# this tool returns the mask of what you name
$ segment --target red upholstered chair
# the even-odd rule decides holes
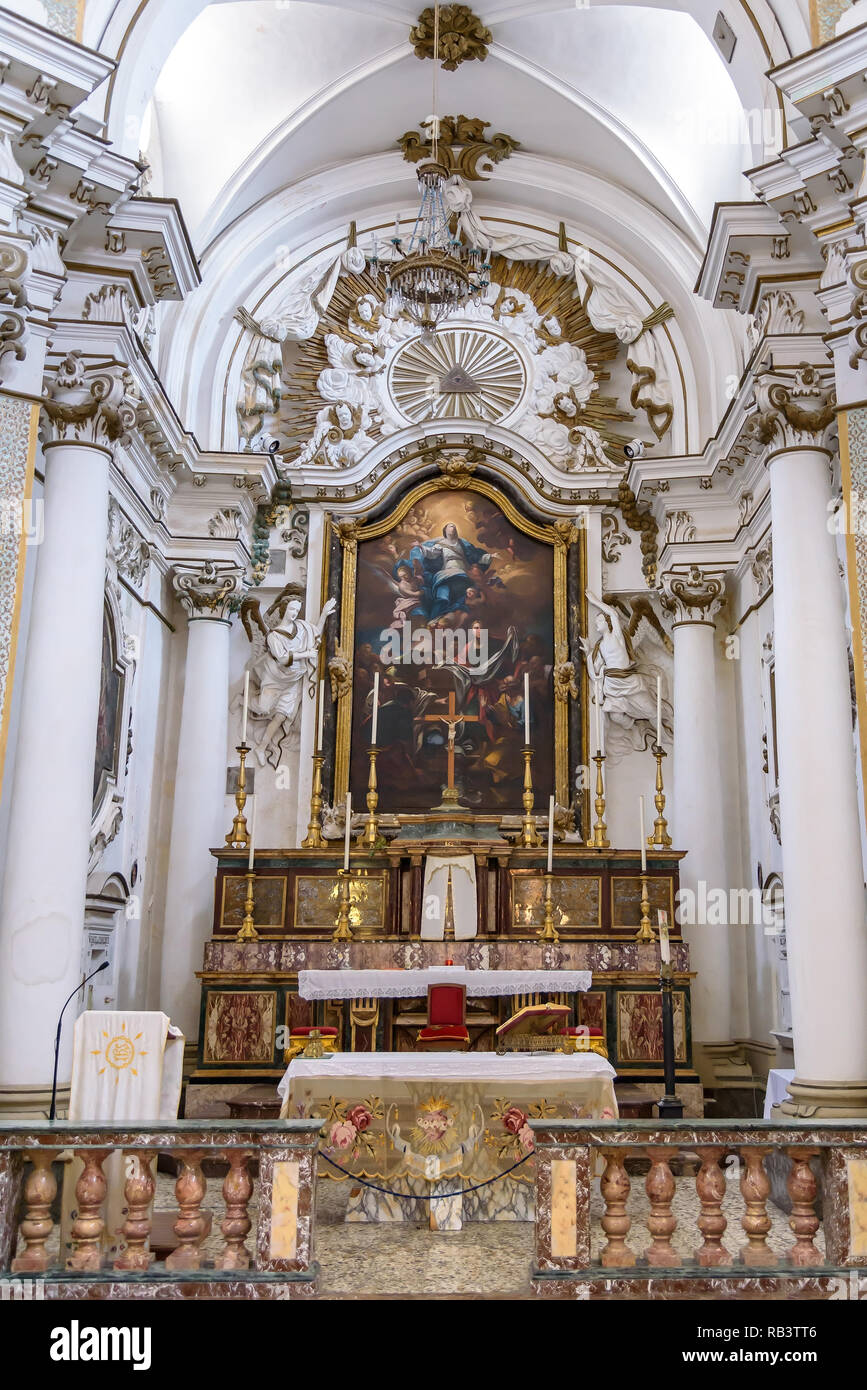
[[[428,1023],[417,1034],[417,1045],[424,1050],[466,1050],[469,1045],[469,1036],[466,1026],[466,989],[463,985],[435,984],[428,987]]]

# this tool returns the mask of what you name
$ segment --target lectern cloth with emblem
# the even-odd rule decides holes
[[[69,1120],[78,1123],[120,1123],[145,1124],[176,1120],[181,1093],[184,1037],[163,1012],[109,1011],[86,1011],[75,1022],[69,1109]],[[120,1234],[125,1216],[123,1154],[115,1151],[102,1166],[109,1186],[102,1213],[105,1221],[105,1250],[113,1257],[124,1248]],[[63,1217],[64,1254],[70,1251],[68,1235],[75,1201],[75,1185],[84,1165],[75,1157],[68,1167],[64,1183]]]
[[[421,940],[440,940],[444,939],[449,890],[451,894],[455,940],[473,939],[477,932],[477,896],[475,862],[472,855],[443,856],[431,854],[426,857],[420,933]]]

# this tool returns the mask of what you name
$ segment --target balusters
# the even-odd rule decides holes
[[[741,1223],[749,1242],[740,1254],[744,1265],[761,1266],[770,1266],[778,1263],[777,1257],[767,1244],[767,1236],[772,1224],[766,1209],[767,1200],[771,1189],[763,1164],[764,1156],[771,1151],[767,1148],[745,1147],[740,1150],[742,1165],[740,1187],[746,1208]]]
[[[646,1258],[651,1267],[672,1267],[681,1263],[680,1257],[672,1246],[670,1238],[677,1225],[677,1218],[672,1214],[671,1206],[675,1193],[675,1181],[669,1165],[668,1148],[648,1147],[645,1151],[652,1164],[645,1182],[645,1188],[651,1207],[646,1223],[652,1239]]]
[[[167,1256],[165,1263],[167,1269],[186,1270],[200,1269],[201,1263],[201,1252],[200,1247],[206,1231],[206,1221],[201,1212],[201,1206],[206,1190],[206,1181],[201,1170],[202,1157],[197,1151],[181,1151],[175,1155],[181,1162],[181,1170],[176,1180],[175,1193],[180,1211],[173,1228],[179,1240],[179,1246]]]
[[[817,1192],[817,1182],[810,1165],[810,1159],[818,1154],[819,1150],[806,1148],[788,1148],[787,1152],[792,1164],[787,1179],[787,1190],[793,1205],[789,1225],[795,1236],[795,1243],[788,1252],[788,1261],[795,1266],[818,1266],[824,1264],[824,1258],[814,1243],[814,1237],[821,1223],[814,1209]]]
[[[114,1268],[120,1270],[147,1270],[151,1264],[152,1254],[148,1246],[151,1225],[150,1208],[155,1193],[155,1182],[152,1169],[153,1158],[149,1153],[127,1152],[124,1159],[125,1167],[124,1195],[128,1210],[122,1233],[127,1248],[114,1260]]]
[[[701,1167],[696,1176],[696,1189],[701,1208],[697,1223],[704,1242],[695,1254],[698,1266],[707,1267],[728,1265],[732,1263],[732,1256],[721,1241],[728,1222],[721,1211],[726,1192],[726,1177],[720,1166],[720,1161],[725,1152],[724,1146],[707,1146],[696,1149],[701,1161]]]
[[[77,1205],[77,1213],[72,1223],[70,1232],[73,1249],[66,1262],[68,1270],[95,1271],[101,1269],[103,1262],[102,1242],[105,1224],[101,1214],[101,1208],[107,1192],[107,1181],[102,1168],[103,1163],[110,1153],[109,1149],[86,1149],[81,1154],[84,1167],[76,1183],[75,1193]]]
[[[12,1272],[39,1272],[47,1269],[51,1259],[46,1249],[46,1244],[52,1233],[53,1225],[51,1206],[57,1192],[57,1183],[52,1170],[52,1163],[56,1155],[55,1150],[37,1149],[27,1154],[33,1166],[25,1182],[24,1194],[26,1213],[20,1225],[20,1231],[25,1243],[24,1250],[11,1261]]]
[[[245,1269],[250,1268],[250,1255],[244,1243],[252,1224],[246,1210],[254,1187],[248,1169],[250,1154],[241,1150],[233,1149],[228,1151],[229,1169],[224,1179],[222,1190],[226,1211],[221,1227],[226,1244],[216,1263],[217,1268],[226,1270]]]
[[[625,1169],[623,1152],[617,1149],[605,1150],[606,1166],[600,1182],[600,1191],[607,1208],[601,1219],[601,1225],[607,1236],[607,1243],[601,1252],[601,1264],[605,1267],[625,1268],[635,1265],[636,1255],[624,1240],[630,1229],[631,1219],[626,1211],[630,1188],[630,1179]]]

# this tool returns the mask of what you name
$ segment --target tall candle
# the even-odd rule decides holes
[[[321,752],[323,744],[324,702],[324,679],[320,679],[318,691],[318,719],[316,745],[316,753]]]
[[[600,744],[599,745],[599,750],[603,758],[605,755],[605,731],[604,712],[602,694],[602,681],[600,680],[598,685],[599,733]]]
[[[530,716],[529,693],[529,674],[525,671],[524,678],[524,715],[525,745],[529,746],[530,742]]]
[[[662,744],[662,727],[661,704],[661,678],[658,674],[656,679],[657,693],[657,744],[660,748]]]
[[[647,867],[646,860],[645,818],[645,800],[643,795],[639,795],[640,824],[641,867],[644,873]]]
[[[669,934],[669,930],[666,911],[659,910],[657,915],[658,917],[658,930],[660,943],[661,961],[664,965],[671,963],[671,954]]]
[[[351,827],[351,793],[347,792],[346,799],[345,822],[344,861],[344,870],[348,871],[349,867]]]
[[[253,872],[254,868],[254,858],[255,850],[254,845],[256,813],[256,799],[252,797],[253,801],[253,809],[250,828],[249,841],[248,872]]]
[[[377,738],[378,715],[379,699],[379,683],[380,675],[377,669],[374,678],[373,703],[371,743],[375,747]]]
[[[555,800],[554,795],[550,795],[549,800],[548,835],[547,852],[547,871],[550,875],[552,871],[553,841],[554,815]]]
[[[241,744],[246,743],[247,724],[248,720],[249,688],[250,672],[246,669],[244,680],[243,704],[242,719]]]

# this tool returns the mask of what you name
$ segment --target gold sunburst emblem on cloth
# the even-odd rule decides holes
[[[147,1051],[137,1046],[138,1042],[144,1035],[140,1032],[131,1037],[126,1033],[126,1023],[122,1022],[120,1034],[111,1035],[105,1030],[102,1035],[106,1041],[104,1046],[91,1050],[91,1054],[105,1064],[97,1067],[98,1075],[102,1075],[109,1069],[115,1073],[115,1084],[119,1083],[121,1072],[128,1070],[134,1076],[139,1075],[135,1064],[139,1059],[148,1055]]]

